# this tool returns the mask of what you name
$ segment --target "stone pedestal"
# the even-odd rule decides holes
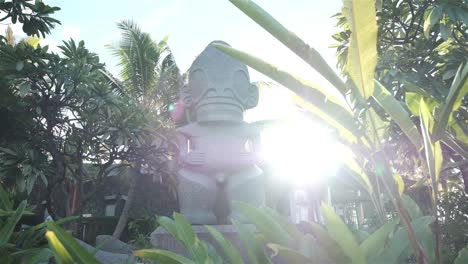
[[[160,227],[151,233],[151,242],[154,247],[160,249],[164,249],[184,256],[189,257],[188,253],[178,241],[170,234]],[[234,226],[230,225],[210,225],[216,229],[223,234],[226,239],[230,240],[233,245],[237,248],[243,257],[245,262],[248,263],[248,256],[246,251],[242,246],[236,230]],[[200,239],[207,242],[215,247],[218,253],[223,256],[223,250],[212,237],[204,226],[198,226],[194,225],[193,227],[195,233],[198,237]],[[251,226],[252,231],[255,232],[254,226]]]

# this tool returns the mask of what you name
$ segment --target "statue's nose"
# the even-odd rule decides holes
[[[224,97],[235,98],[235,96],[234,91],[230,88],[225,88],[224,90],[223,88],[223,93],[222,93]]]
[[[217,96],[218,92],[217,89],[209,89],[206,95],[206,97],[213,97]]]

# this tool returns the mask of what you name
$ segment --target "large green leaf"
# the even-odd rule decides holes
[[[11,254],[12,259],[21,259],[21,263],[24,264],[48,263],[49,259],[53,256],[53,252],[48,248],[27,248],[29,249],[21,250]]]
[[[13,206],[8,194],[8,192],[4,189],[2,185],[0,185],[0,208],[10,211],[13,210]]]
[[[250,222],[254,224],[258,230],[262,233],[269,242],[282,245],[283,246],[289,246],[292,239],[289,235],[286,230],[284,230],[280,223],[277,222],[267,214],[260,209],[243,202],[233,202],[234,208],[247,218]]]
[[[366,263],[366,259],[364,253],[359,246],[350,230],[349,230],[347,226],[337,214],[335,213],[333,208],[329,205],[323,202],[321,208],[327,229],[327,230],[330,235],[340,246],[343,251],[352,261],[352,263]]]
[[[236,263],[243,264],[244,262],[241,256],[237,250],[228,239],[227,239],[217,230],[214,227],[210,226],[205,226],[210,234],[217,242],[221,247],[223,250],[230,263]]]
[[[358,88],[363,98],[366,99],[373,95],[374,85],[374,72],[377,61],[377,28],[375,8],[375,0],[343,0],[344,7],[343,12],[349,22],[351,34],[349,42],[348,61],[346,69],[349,74]]]
[[[426,159],[432,184],[432,195],[433,201],[437,201],[437,196],[438,184],[440,173],[442,167],[443,159],[441,147],[439,141],[433,142],[431,132],[434,126],[434,120],[430,111],[423,99],[422,99],[420,103],[420,110],[421,128],[423,136],[425,151]]]
[[[438,22],[439,22],[442,17],[443,13],[443,9],[442,6],[435,6],[437,7],[430,8],[426,11],[425,16],[426,17],[424,23],[424,35],[428,40],[430,31],[434,25]]]
[[[363,168],[357,162],[354,158],[349,156],[345,156],[343,160],[344,163],[351,172],[355,174],[359,177],[357,181],[369,194],[370,196],[373,192],[373,188],[368,176],[365,172]]]
[[[468,93],[468,63],[460,65],[455,76],[448,95],[445,101],[442,105],[441,111],[438,119],[434,129],[434,138],[439,139],[443,137],[443,132],[446,128],[448,122],[453,112],[458,109],[461,105],[462,100],[464,96]]]
[[[186,245],[190,245],[195,243],[197,238],[195,233],[193,230],[191,225],[185,217],[179,213],[174,213],[173,215],[177,230],[178,238]]]
[[[405,94],[405,98],[406,104],[411,113],[415,116],[419,116],[419,111],[421,98],[424,98],[425,101],[428,105],[430,109],[433,109],[439,106],[439,102],[434,99],[431,97],[427,97],[420,93],[406,92]]]
[[[221,44],[214,44],[215,47],[260,72],[266,75],[289,89],[298,95],[303,99],[308,102],[307,109],[328,124],[336,129],[343,136],[345,140],[355,143],[360,135],[359,131],[349,108],[344,104],[343,100],[340,100],[330,93],[319,87],[308,83],[263,61],[260,59],[243,52]]]
[[[468,244],[466,247],[459,251],[458,255],[454,262],[454,264],[464,264],[468,263]]]
[[[410,248],[408,236],[405,227],[400,227],[395,233],[391,239],[387,247],[378,259],[377,263],[387,263],[389,264],[396,263],[400,256],[404,253],[406,249]],[[419,218],[412,221],[411,224],[414,230],[417,240],[421,241],[423,236],[425,232],[432,232],[429,225],[434,221],[433,217],[429,216],[424,216]]]
[[[244,225],[234,220],[233,219],[233,223],[238,233],[240,239],[249,256],[250,263],[255,264],[265,264],[272,263],[269,257],[264,248],[253,234],[252,230],[250,230]]]
[[[173,215],[177,232],[177,238],[180,240],[191,255],[194,261],[198,263],[204,263],[208,258],[208,253],[207,248],[204,247],[202,242],[198,238],[195,233],[191,225],[187,219],[183,215],[179,213],[174,213]]]
[[[442,140],[444,144],[445,144],[448,146],[458,154],[464,158],[466,160],[468,160],[468,155],[467,144],[462,141],[461,142],[455,139],[452,135],[447,132],[445,132]]]
[[[99,264],[99,262],[95,259],[93,255],[80,245],[78,243],[72,235],[68,233],[55,223],[56,222],[51,221],[47,223],[47,228],[46,237],[48,240],[51,247],[59,261],[63,261],[63,263],[69,263],[70,259],[73,261],[70,263],[87,264]]]
[[[26,201],[22,201],[16,210],[14,214],[10,217],[8,219],[5,224],[0,230],[0,248],[6,244],[9,240],[13,232],[16,225],[20,219],[26,207],[27,202]]]
[[[366,257],[370,257],[371,256],[379,253],[385,247],[385,243],[389,235],[393,230],[395,227],[397,223],[397,221],[393,221],[385,224],[378,229],[363,241],[360,245],[360,247],[364,253]]]
[[[158,221],[159,225],[163,227],[167,232],[171,234],[174,238],[179,239],[177,229],[175,222],[175,221],[170,218],[165,216],[160,216],[162,217],[159,217],[157,221]]]
[[[349,263],[350,259],[343,251],[338,244],[330,235],[325,229],[316,223],[310,222],[309,224],[314,238],[317,243],[310,243],[317,248],[310,248],[311,251],[315,249],[317,251],[318,257],[323,258],[333,263]],[[306,234],[304,237],[308,236]]]
[[[276,222],[280,224],[282,227],[294,241],[299,240],[303,235],[298,229],[296,225],[288,220],[287,218],[281,215],[276,211],[268,207],[266,207],[262,209],[263,213],[266,214]]]
[[[155,260],[161,263],[170,264],[195,264],[197,263],[189,259],[166,250],[156,249],[144,249],[142,250],[138,250],[133,252],[134,255],[142,258],[145,259],[151,260]]]
[[[409,114],[404,108],[399,101],[394,98],[386,88],[381,85],[378,81],[375,81],[375,88],[374,92],[373,97],[386,112],[394,122],[396,122],[416,148],[417,150],[421,150],[423,146],[422,141],[421,135],[419,133],[417,128],[409,116]]]
[[[405,194],[404,193],[401,197],[402,202],[409,214],[411,218],[411,220],[414,220],[423,216],[422,212],[419,206],[418,205],[412,198]]]
[[[308,45],[300,38],[295,34],[287,29],[267,12],[250,0],[230,0],[234,5],[258,24],[280,41],[317,71],[340,91],[344,95],[346,94],[348,89],[341,79],[327,63],[325,59],[314,49]]]

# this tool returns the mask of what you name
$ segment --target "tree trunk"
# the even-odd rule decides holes
[[[137,187],[139,180],[140,174],[139,169],[132,178],[131,176],[131,180],[127,197],[117,225],[114,231],[112,236],[117,239],[121,239],[120,238],[126,226],[128,219],[129,215],[129,211],[133,204],[134,199],[135,199]]]

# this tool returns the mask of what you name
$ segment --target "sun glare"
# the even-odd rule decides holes
[[[339,144],[328,134],[326,130],[305,117],[299,121],[290,121],[269,127],[262,134],[262,149],[261,153],[265,161],[272,166],[274,175],[286,179],[290,179],[293,184],[303,187],[321,182],[335,173],[340,164],[340,151]]]

